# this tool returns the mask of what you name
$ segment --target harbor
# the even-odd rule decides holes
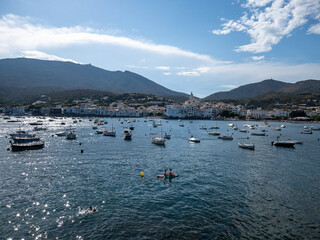
[[[318,182],[320,169],[319,160],[320,133],[318,124],[241,121],[234,122],[206,120],[155,120],[158,126],[154,127],[154,119],[136,118],[101,118],[102,125],[95,124],[95,118],[70,118],[26,117],[17,122],[7,123],[8,119],[0,119],[1,159],[0,163],[2,188],[1,194],[2,217],[0,231],[7,238],[34,238],[40,235],[48,239],[72,239],[80,236],[84,239],[126,238],[153,237],[156,233],[159,238],[182,239],[202,239],[215,238],[222,239],[263,237],[268,238],[275,236],[281,238],[305,238],[314,239],[318,237],[319,221],[318,207],[320,203],[320,187]],[[46,144],[41,149],[18,151],[11,151],[10,135],[23,129],[29,138],[39,138]],[[175,178],[158,178],[168,167],[179,177]],[[273,145],[277,141],[296,141],[293,147],[280,147]],[[214,127],[223,136],[231,136],[233,140],[225,141],[210,133]],[[116,133],[112,138],[95,132],[101,128]],[[48,130],[34,132],[32,123],[40,123]],[[153,144],[152,139],[159,138],[163,141],[164,134],[169,135],[164,144]],[[131,140],[126,142],[124,132],[130,128]],[[68,132],[76,133],[76,139],[68,140],[66,136]],[[314,129],[312,134],[301,134],[302,129]],[[93,206],[96,211],[88,211],[89,206]],[[283,124],[279,131],[273,130]],[[266,134],[250,135],[262,132]],[[182,121],[185,127],[180,127]]]

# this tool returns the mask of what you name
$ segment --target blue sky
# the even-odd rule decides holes
[[[225,91],[244,84],[261,81],[270,78],[290,82],[309,79],[320,79],[320,0],[314,0],[202,0],[165,0],[159,1],[139,0],[87,1],[4,0],[0,1],[0,58],[25,57],[54,60],[65,60],[85,64],[89,63],[108,70],[129,70],[142,75],[170,89],[188,93],[192,91],[196,96],[203,97],[218,91]]]

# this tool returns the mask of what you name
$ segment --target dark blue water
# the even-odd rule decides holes
[[[279,132],[273,131],[272,127],[278,127],[281,123],[270,123],[271,127],[267,128],[263,122],[256,122],[261,130],[266,128],[268,136],[252,136],[248,133],[242,133],[232,130],[227,126],[228,122],[218,122],[220,133],[233,133],[234,141],[218,140],[216,136],[211,136],[204,130],[199,129],[200,125],[215,126],[215,121],[183,121],[186,127],[180,127],[176,120],[163,121],[162,131],[171,133],[172,137],[164,147],[151,144],[151,133],[161,133],[161,127],[153,128],[150,121],[146,122],[141,119],[133,124],[135,128],[132,141],[123,141],[123,126],[129,126],[128,122],[121,125],[117,119],[106,119],[109,123],[103,127],[111,128],[112,122],[118,134],[115,138],[98,135],[92,129],[93,122],[86,119],[77,124],[77,140],[71,141],[51,135],[62,129],[60,122],[72,123],[72,119],[56,120],[50,123],[46,120],[49,130],[37,133],[47,142],[45,149],[19,152],[7,151],[9,139],[4,136],[21,128],[26,129],[27,124],[9,123],[0,118],[0,184],[0,235],[2,239],[106,239],[110,238],[121,239],[131,238],[151,239],[276,239],[313,239],[320,238],[320,156],[320,132],[315,132],[311,135],[304,135],[299,133],[304,125],[286,123],[286,128]],[[270,144],[281,134],[283,139],[302,140],[303,144],[291,149],[275,147]],[[169,167],[180,176],[170,181],[155,177]],[[255,143],[255,151],[237,148],[238,142],[248,142],[245,137],[250,137],[250,141]],[[192,135],[200,139],[202,143],[191,143],[187,140]],[[85,211],[90,206],[96,206],[98,212],[90,213]],[[240,128],[247,122],[234,122]],[[140,172],[144,172],[145,178],[140,178]],[[26,123],[36,119],[24,119]]]

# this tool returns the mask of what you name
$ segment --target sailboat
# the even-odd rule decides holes
[[[111,131],[105,130],[103,133],[104,136],[110,136],[115,137],[116,136],[116,132],[114,130],[113,125],[112,123],[112,127]]]

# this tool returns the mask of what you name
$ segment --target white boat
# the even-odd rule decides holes
[[[239,127],[235,126],[231,128],[234,130],[238,130],[238,128]]]
[[[233,137],[230,135],[221,135],[223,136],[219,136],[218,139],[227,140],[233,140]]]
[[[208,134],[211,135],[218,136],[221,134],[219,132],[215,131],[209,131]]]
[[[239,129],[239,132],[247,133],[248,131],[249,130],[243,129]]]
[[[184,124],[182,122],[178,125],[181,127],[184,127]]]
[[[281,128],[277,127],[276,128],[275,126],[274,131],[281,131]]]
[[[286,128],[286,126],[284,125],[279,126],[282,128]]]
[[[162,137],[158,138],[152,138],[152,143],[158,145],[165,145],[165,138],[160,138]]]
[[[255,149],[255,145],[250,143],[238,143],[238,146],[241,148],[253,150]]]
[[[75,140],[76,138],[76,134],[73,132],[68,132],[66,135],[66,139],[69,140]]]
[[[308,129],[304,129],[299,132],[302,134],[312,134],[312,130]]]
[[[68,132],[66,131],[62,131],[55,134],[55,135],[59,137],[63,137],[67,135]]]
[[[96,134],[102,134],[107,130],[105,128],[101,128],[101,129],[96,130]]]
[[[197,143],[200,143],[200,139],[194,138],[193,136],[189,138],[189,141]]]
[[[233,123],[229,123],[228,125],[229,127],[233,127],[235,125]]]
[[[314,131],[320,131],[320,128],[319,127],[311,126],[310,129]]]

